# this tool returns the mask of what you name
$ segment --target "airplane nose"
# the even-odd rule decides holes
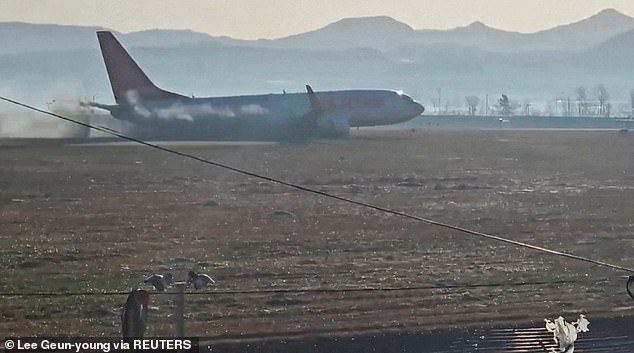
[[[425,111],[424,107],[420,104],[415,102],[413,102],[414,107],[413,109],[416,116],[420,115]]]

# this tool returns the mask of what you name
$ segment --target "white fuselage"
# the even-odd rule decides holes
[[[143,115],[143,107],[147,110],[146,115],[165,120],[174,119],[178,120],[193,121],[204,119],[259,117],[266,119],[270,118],[283,120],[303,116],[310,111],[309,101],[306,93],[290,93],[286,94],[273,94],[184,99],[145,104],[141,103],[137,113]],[[350,126],[372,126],[394,124],[409,120],[421,114],[423,110],[422,106],[407,96],[390,90],[344,90],[320,92],[316,93],[325,112],[324,116],[336,116],[342,118],[346,118]]]
[[[257,137],[261,135],[274,136],[285,132],[280,131],[301,122],[312,111],[307,93],[287,93],[258,95],[203,98],[185,98],[148,103],[137,102],[112,111],[116,118],[129,121],[138,126],[138,133],[149,136],[166,137],[167,131],[176,138]],[[338,91],[315,92],[322,110],[317,119],[317,128],[322,131],[316,135],[335,136],[345,136],[349,127],[387,125],[407,121],[421,114],[424,108],[404,94],[388,90],[344,90]]]

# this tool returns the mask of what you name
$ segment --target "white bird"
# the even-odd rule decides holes
[[[559,352],[572,353],[574,350],[574,344],[577,338],[577,331],[575,327],[570,323],[566,322],[564,318],[560,316],[553,322],[546,320],[546,328],[548,331],[553,333],[553,338],[555,343],[559,345]]]
[[[163,291],[172,283],[173,279],[172,273],[168,273],[164,275],[159,274],[155,274],[150,276],[144,280],[144,283],[148,283],[154,286],[155,290],[159,291]]]
[[[577,332],[588,332],[589,330],[588,325],[589,327],[590,322],[587,320],[585,315],[581,314],[580,313],[579,319],[575,322],[572,324],[577,328]]]
[[[591,323],[586,319],[585,315],[580,315],[579,319],[573,323],[569,323],[561,316],[554,320],[554,322],[547,319],[545,319],[546,324],[545,324],[547,331],[552,332],[555,343],[559,345],[559,351],[563,353],[574,353],[574,346],[579,332],[589,332],[588,325]]]
[[[199,274],[193,271],[189,271],[187,283],[189,284],[193,284],[195,289],[201,289],[206,287],[210,284],[215,284],[215,281],[209,276],[205,274]]]

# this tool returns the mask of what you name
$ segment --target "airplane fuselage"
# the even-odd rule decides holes
[[[311,110],[309,99],[306,93],[274,94],[201,98],[181,98],[144,103],[138,102],[116,106],[111,110],[114,117],[134,124],[134,135],[155,138],[170,138],[174,139],[187,138],[207,139],[224,138],[276,138],[288,134],[295,134],[294,129]],[[400,123],[411,119],[422,112],[423,108],[406,95],[391,90],[344,90],[340,91],[315,92],[324,111],[317,119],[317,136],[328,137],[340,137],[348,135],[350,127],[374,126]]]
[[[422,113],[424,108],[406,95],[391,90],[351,90],[316,92],[307,84],[305,93],[300,93],[200,98],[191,98],[161,89],[155,85],[110,32],[100,30],[97,35],[116,103],[112,106],[94,103],[88,105],[109,110],[116,119],[129,122],[133,136],[155,139],[259,139],[304,140],[313,137],[339,137],[348,136],[350,127],[394,124],[408,120]]]

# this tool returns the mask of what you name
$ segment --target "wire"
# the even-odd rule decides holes
[[[126,135],[116,130],[93,125],[66,117],[58,114],[43,110],[27,104],[1,96],[0,99],[12,104],[16,105],[82,126],[99,131],[133,142],[155,149],[173,154],[200,162],[206,164],[226,169],[247,176],[257,178],[306,192],[341,201],[409,219],[475,236],[530,249],[549,254],[568,258],[589,263],[600,266],[632,273],[634,273],[634,269],[606,262],[543,247],[465,228],[413,215],[407,213],[368,203],[339,196],[282,180],[248,171],[225,164],[206,159],[148,142],[132,137]]]
[[[185,292],[186,295],[241,295],[264,294],[274,294],[341,293],[370,292],[420,291],[424,290],[457,289],[469,289],[480,288],[534,286],[543,285],[555,285],[590,282],[591,283],[608,282],[608,279],[586,279],[584,280],[574,280],[570,281],[564,280],[549,281],[488,283],[480,284],[465,284],[422,286],[377,287],[323,288],[290,288],[268,289],[238,290],[225,290],[203,291]],[[77,296],[111,296],[128,295],[130,292],[114,291],[106,291],[102,292],[94,291],[85,291],[81,292],[0,292],[0,297],[11,297],[15,296],[34,297]],[[152,295],[173,295],[177,292],[166,292],[152,291]]]

